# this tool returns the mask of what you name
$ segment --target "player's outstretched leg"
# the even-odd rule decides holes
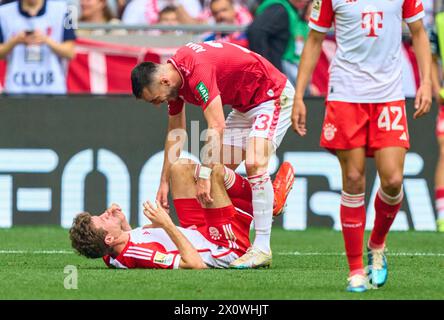
[[[293,186],[295,178],[295,172],[293,166],[288,162],[283,162],[276,174],[275,180],[273,181],[274,197],[274,201],[273,216],[278,216],[283,213],[288,196]]]

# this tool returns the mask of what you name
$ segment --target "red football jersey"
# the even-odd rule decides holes
[[[128,268],[147,268],[170,269],[178,269],[181,257],[176,246],[164,230],[160,228],[135,228],[130,233],[130,238],[127,244],[120,254],[114,258],[109,255],[102,257],[107,266],[111,267],[127,269]],[[221,246],[209,241],[198,230],[186,229],[178,227],[181,233],[189,240],[199,253],[203,260],[208,266],[218,268],[222,267],[227,268],[228,264],[239,256],[237,248],[231,248]],[[234,243],[238,246],[243,244],[242,239],[234,239]],[[238,227],[235,224],[234,228]],[[246,248],[245,249],[241,252],[245,252]]]
[[[281,94],[285,86],[287,78],[267,60],[261,56],[249,50],[231,43],[223,42],[207,42],[198,44],[190,43],[180,48],[173,57],[168,60],[178,71],[182,77],[183,83],[179,91],[179,98],[174,101],[169,101],[169,114],[174,115],[181,112],[185,102],[196,105],[201,106],[203,110],[220,94],[223,105],[229,105],[241,112],[245,112],[267,101],[277,99]]]

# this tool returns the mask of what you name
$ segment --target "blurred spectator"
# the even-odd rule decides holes
[[[308,23],[311,7],[311,0],[265,0],[258,8],[256,12],[256,16],[253,22],[248,28],[247,33],[250,49],[260,54],[269,60],[275,66],[280,70],[285,73],[289,80],[294,84],[297,76],[298,67],[304,43],[308,35],[309,30]]]
[[[232,0],[212,0],[210,3],[210,8],[212,15],[214,19],[217,24],[228,24],[235,25],[239,23],[236,19],[236,13],[233,2]],[[248,47],[248,41],[245,32],[223,33],[225,32],[215,32],[205,37],[203,41],[211,41],[216,40],[221,41],[225,41],[233,43],[240,45],[244,47]]]
[[[177,8],[173,6],[168,6],[164,8],[159,12],[159,17],[158,24],[167,25],[178,25],[179,23]]]
[[[113,17],[113,14],[109,8],[106,0],[81,0],[80,3],[81,15],[79,20],[82,22],[95,23],[107,23],[113,20],[118,20]]]
[[[108,23],[113,24],[119,24],[120,20],[114,17],[108,5],[107,0],[80,0],[80,4],[81,14],[79,21],[82,22],[87,23],[104,24]],[[79,36],[96,35],[102,35],[107,32],[103,29],[98,29],[90,30],[80,29],[76,32]],[[127,33],[124,29],[116,29],[109,32],[111,34],[123,35]]]
[[[199,0],[133,0],[128,3],[123,13],[122,18],[123,23],[128,24],[146,24],[150,25],[155,24],[159,21],[159,14],[161,10],[168,6],[176,6],[179,20],[180,23],[190,23],[186,20],[196,18],[201,14],[202,8]]]
[[[66,94],[66,68],[65,59],[71,59],[75,53],[74,41],[76,37],[73,28],[69,25],[67,17],[67,7],[65,1],[27,0],[22,0],[0,6],[0,59],[7,58],[7,69],[5,85],[5,92],[13,94],[19,93],[48,94]]]
[[[242,1],[238,0],[230,0],[231,6],[234,10],[235,15],[234,16],[234,24],[239,25],[248,25],[253,21],[253,17],[248,8]],[[203,10],[202,14],[198,18],[198,23],[206,23],[210,24],[219,23],[223,22],[217,22],[216,18],[211,8],[214,1],[210,0],[204,0]]]
[[[179,21],[179,16],[178,12],[177,7],[173,6],[168,6],[164,8],[159,12],[159,19],[157,23],[161,25],[175,26],[181,23]],[[150,30],[148,33],[151,35],[172,34],[180,35],[183,32],[176,30]]]

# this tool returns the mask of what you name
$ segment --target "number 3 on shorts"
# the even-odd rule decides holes
[[[402,131],[404,130],[404,126],[400,124],[399,123],[402,118],[403,114],[403,110],[402,107],[398,106],[384,106],[378,118],[378,128],[380,129],[384,129],[387,131],[394,130],[398,131]],[[394,114],[395,116],[392,122],[391,121],[390,113]]]
[[[255,123],[254,130],[260,131],[264,131],[268,129],[269,125],[270,115],[266,114],[262,114],[256,117]]]

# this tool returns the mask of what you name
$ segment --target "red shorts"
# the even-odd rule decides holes
[[[373,156],[374,151],[386,147],[403,147],[407,149],[410,147],[406,113],[405,110],[405,100],[382,103],[353,103],[334,101],[327,101],[322,133],[321,134],[320,145],[333,153],[337,150],[348,150],[361,147],[365,147],[367,156]]]
[[[232,249],[241,257],[251,245],[249,237],[250,227],[253,217],[245,213],[237,211],[233,206],[229,206],[224,208],[212,209],[204,209],[205,225],[197,229],[206,239],[215,244],[223,247]]]
[[[439,108],[439,112],[437,117],[436,130],[436,135],[437,137],[441,137],[444,136],[444,105],[441,105]]]

